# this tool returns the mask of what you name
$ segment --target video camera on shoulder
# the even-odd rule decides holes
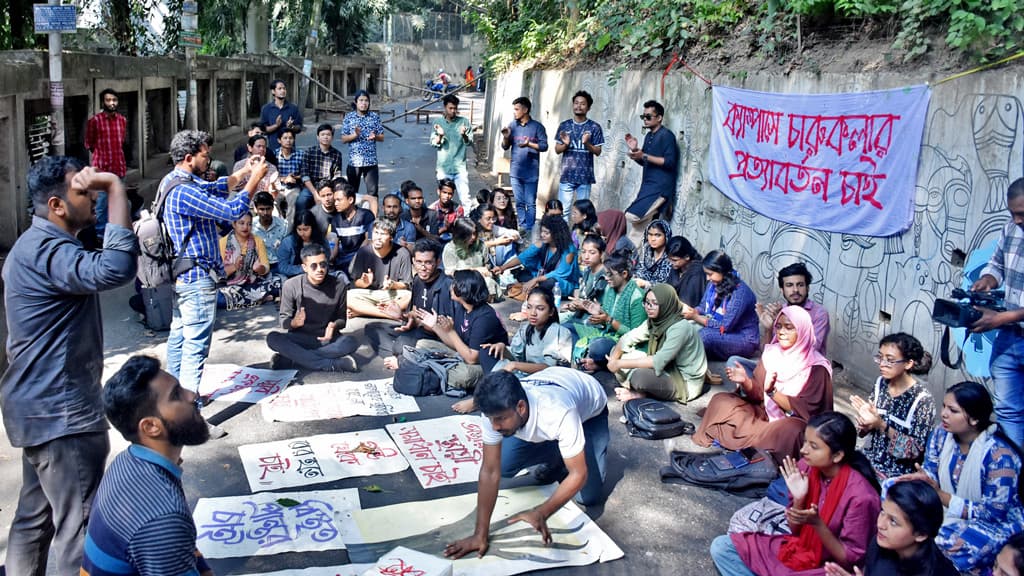
[[[936,299],[933,306],[932,319],[936,322],[954,328],[968,328],[981,318],[982,313],[974,308],[975,306],[996,311],[1005,311],[1004,290],[980,291],[973,291],[957,288],[952,291],[951,296],[952,300]]]

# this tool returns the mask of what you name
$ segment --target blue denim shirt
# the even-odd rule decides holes
[[[134,279],[137,267],[138,243],[133,231],[108,222],[102,252],[86,251],[78,240],[47,219],[35,216],[30,227],[16,242],[3,266],[4,293],[8,331],[7,352],[10,364],[0,381],[0,408],[9,440],[14,447],[37,446],[60,437],[107,430],[101,396],[101,380],[103,365],[103,331],[98,292],[119,287]]]
[[[511,145],[510,177],[520,179],[526,182],[535,182],[539,180],[539,173],[540,153],[548,150],[548,138],[544,126],[535,120],[531,119],[524,124],[514,121],[509,125]],[[528,147],[520,147],[519,143],[524,142],[537,142],[539,150]]]

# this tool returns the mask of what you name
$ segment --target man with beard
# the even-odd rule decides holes
[[[303,130],[303,116],[298,107],[287,99],[288,93],[286,84],[281,79],[274,79],[271,83],[272,100],[262,107],[260,121],[265,125],[265,133],[268,138],[268,149],[277,150],[280,135],[287,131],[297,134]]]
[[[542,485],[559,480],[559,486],[546,501],[535,508],[512,517],[509,524],[523,520],[539,532],[545,545],[553,541],[545,521],[573,497],[581,505],[590,506],[604,502],[605,459],[609,439],[607,397],[602,385],[592,376],[570,368],[549,367],[520,380],[514,373],[502,371],[488,373],[477,385],[473,399],[481,412],[484,449],[479,479],[475,530],[472,536],[446,545],[445,555],[456,559],[475,551],[481,558],[487,551],[491,518],[497,497],[500,478],[514,477],[524,468],[534,465],[533,475]]]
[[[329,262],[322,246],[314,243],[302,247],[301,254],[303,274],[287,279],[282,288],[279,318],[282,327],[286,332],[270,332],[267,337],[267,344],[276,353],[271,363],[273,369],[282,369],[296,366],[308,370],[353,372],[357,370],[356,361],[350,356],[360,345],[352,337],[339,335],[347,322],[347,283],[328,274]]]
[[[402,219],[410,222],[416,230],[416,239],[438,239],[438,229],[440,224],[437,220],[437,212],[425,207],[423,190],[412,181],[408,181],[402,185],[401,192],[408,209],[403,210]]]
[[[415,346],[417,341],[425,339],[438,341],[440,340],[433,330],[422,323],[422,317],[429,314],[441,316],[454,317],[454,303],[450,295],[452,279],[440,269],[443,248],[439,242],[429,239],[421,239],[416,242],[412,249],[413,255],[412,261],[414,272],[411,288],[410,309],[407,313],[394,302],[388,304],[384,309],[386,317],[396,320],[400,320],[404,323],[394,329],[396,334],[392,349],[392,355],[385,359],[384,364],[387,369],[397,370],[399,359],[405,345]]]
[[[593,98],[588,92],[581,90],[574,94],[572,101],[573,118],[564,121],[559,125],[555,142],[555,152],[561,156],[561,173],[558,196],[563,206],[563,218],[568,221],[575,200],[590,199],[591,186],[595,183],[594,164],[594,157],[601,155],[604,142],[603,132],[600,124],[588,118],[588,113],[593,103]]]
[[[119,101],[117,93],[108,87],[99,94],[102,110],[87,121],[85,144],[91,155],[91,165],[99,172],[109,172],[124,180],[127,168],[124,151],[127,129],[127,118],[117,111]],[[107,193],[101,190],[97,200],[95,232],[98,239],[102,241],[107,220]]]
[[[333,190],[334,208],[335,212],[331,219],[332,231],[337,239],[337,248],[334,264],[340,272],[348,273],[352,262],[358,250],[365,242],[372,229],[375,219],[373,213],[366,209],[356,205],[356,195],[354,187],[343,178],[334,183]],[[355,278],[364,271],[360,269],[356,274]]]
[[[177,258],[174,270],[176,299],[167,344],[167,371],[191,391],[198,390],[212,338],[217,298],[217,282],[225,276],[219,248],[219,225],[227,226],[249,211],[250,197],[265,174],[268,166],[263,157],[253,156],[238,172],[211,182],[202,179],[210,164],[209,152],[210,136],[205,132],[186,130],[175,134],[170,145],[170,155],[175,164],[174,170],[161,181],[160,188],[172,186],[165,199],[165,222]],[[249,178],[244,189],[229,199],[227,193],[245,178]],[[215,437],[223,436],[223,431],[214,429]]]
[[[415,226],[409,221],[402,217],[402,206],[400,197],[396,194],[392,193],[385,196],[382,202],[382,219],[386,220],[393,224],[395,231],[393,242],[398,246],[406,248],[410,253],[417,238],[417,232]]]
[[[114,459],[99,487],[87,529],[84,560],[81,565],[81,574],[88,576],[107,576],[131,574],[197,574],[205,576],[214,574],[196,547],[197,533],[181,483],[182,447],[202,445],[210,438],[207,424],[199,412],[199,398],[196,392],[183,388],[175,378],[161,369],[158,359],[147,356],[132,356],[108,381],[103,391],[103,403],[107,418],[131,445]]]
[[[70,157],[44,157],[29,169],[28,188],[35,211],[30,228],[19,237],[2,266],[8,335],[7,350],[9,365],[0,382],[0,403],[6,432],[12,446],[22,448],[22,486],[8,541],[6,564],[8,574],[43,576],[52,539],[59,574],[75,574],[81,563],[85,525],[110,446],[100,398],[103,363],[103,335],[98,292],[115,288],[134,280],[139,243],[131,230],[129,201],[117,175],[100,173]],[[94,223],[97,190],[108,192],[110,216],[101,252],[86,251],[74,235]]]
[[[350,276],[355,287],[349,291],[348,312],[350,317],[361,316],[383,318],[390,317],[383,308],[393,301],[402,310],[408,306],[411,297],[410,286],[412,277],[410,257],[408,251],[393,244],[395,228],[389,220],[382,219],[375,222],[372,229],[370,243],[359,248],[351,263]]]
[[[828,310],[821,305],[809,299],[809,287],[812,281],[812,276],[804,263],[798,261],[783,268],[778,272],[778,284],[782,292],[783,301],[755,305],[762,330],[766,331],[769,338],[774,328],[775,323],[783,307],[791,305],[800,306],[807,310],[811,317],[818,351],[824,355],[826,351],[827,339],[830,329],[830,320]],[[756,365],[756,360],[751,367],[751,371]]]

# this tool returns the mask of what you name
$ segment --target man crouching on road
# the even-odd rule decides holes
[[[609,440],[607,396],[599,382],[590,375],[565,367],[551,367],[531,375],[520,382],[516,375],[504,371],[488,373],[477,386],[473,399],[483,414],[483,461],[479,477],[476,528],[473,536],[446,545],[445,555],[457,559],[475,550],[481,558],[488,548],[489,528],[501,477],[512,477],[525,467],[535,466],[533,474],[541,484],[561,479],[559,486],[549,498],[535,509],[521,513],[509,519],[510,524],[519,521],[527,522],[540,533],[545,546],[552,540],[545,521],[575,495],[579,504],[590,506],[604,502],[605,457]]]
[[[103,403],[107,418],[131,445],[114,459],[101,482],[94,502],[86,536],[85,557],[81,571],[82,576],[128,575],[186,575],[213,576],[212,571],[196,548],[197,531],[181,483],[181,455],[183,446],[201,445],[209,439],[208,425],[200,414],[197,394],[181,386],[177,379],[161,369],[158,359],[141,355],[130,358],[121,369],[110,378],[103,390]]]

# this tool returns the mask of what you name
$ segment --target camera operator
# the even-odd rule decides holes
[[[987,308],[975,307],[982,315],[971,327],[972,332],[985,332],[995,329],[999,330],[994,343],[990,362],[996,418],[1008,436],[1020,447],[1024,442],[1024,177],[1010,184],[1007,193],[1007,202],[1011,220],[1004,228],[993,256],[971,289],[975,291],[986,292],[1001,286],[1005,289],[1005,301],[1007,310],[999,312]]]

